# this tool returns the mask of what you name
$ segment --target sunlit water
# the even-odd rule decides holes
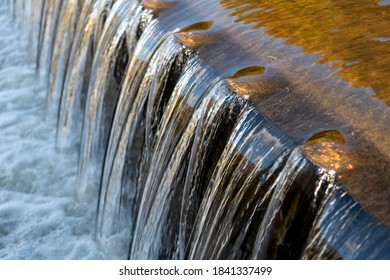
[[[253,28],[234,22],[229,10],[242,11],[242,4],[260,4],[254,0],[220,0],[177,1],[171,6],[165,2],[129,0],[10,0],[0,2],[0,259],[96,259],[100,258],[161,259],[183,258],[206,259],[388,258],[390,234],[382,224],[388,222],[389,144],[387,131],[390,124],[388,106],[377,98],[368,98],[367,92],[334,76],[326,61],[320,62],[303,44],[286,41],[269,31],[273,25]],[[281,9],[266,9],[259,20],[284,26],[293,7],[276,0]],[[337,191],[340,178],[354,197],[346,201]],[[312,6],[293,12],[293,18],[306,19]],[[382,33],[370,38],[383,47],[389,35]],[[4,7],[14,3],[13,20]],[[142,8],[140,4],[156,11],[159,19],[153,19],[152,12]],[[264,19],[280,12],[283,19]],[[313,28],[321,34],[327,34],[325,29]],[[318,22],[328,22],[329,13]],[[298,38],[312,38],[310,33]],[[32,61],[39,61],[37,68]]]
[[[111,251],[104,251],[94,240],[96,206],[77,202],[74,198],[76,184],[77,162],[77,151],[58,152],[55,147],[55,120],[51,119],[45,121],[43,115],[45,110],[46,98],[44,90],[35,90],[35,65],[30,62],[30,58],[17,34],[4,5],[0,9],[0,150],[0,259],[103,259],[122,258],[126,257],[125,252],[115,246],[115,240],[111,245]]]

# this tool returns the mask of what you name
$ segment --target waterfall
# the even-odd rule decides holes
[[[103,27],[104,20],[103,19],[112,1],[87,1],[83,6],[78,23],[74,40],[68,62],[68,69],[66,73],[63,90],[61,96],[58,113],[57,136],[57,146],[62,149],[68,148],[77,145],[81,136],[81,132],[85,105],[89,79],[91,74],[92,62]]]
[[[235,63],[223,54],[212,57],[209,49],[218,48],[219,35],[213,33],[213,21],[200,21],[196,24],[164,12],[173,2],[126,0],[69,0],[65,1],[43,0],[2,0],[1,21],[13,20],[14,29],[22,36],[20,48],[29,51],[27,60],[33,67],[34,85],[28,89],[40,97],[43,122],[52,123],[54,136],[49,138],[59,156],[74,158],[71,183],[75,192],[71,195],[77,206],[74,212],[88,210],[94,250],[110,251],[117,250],[120,258],[143,259],[363,259],[390,258],[390,230],[345,189],[335,170],[316,162],[312,147],[319,143],[345,143],[343,135],[330,129],[320,133],[296,135],[279,123],[292,114],[289,110],[269,113],[277,104],[268,107],[262,111],[256,100],[262,97],[266,106],[273,97],[289,89],[288,78],[278,71],[270,72],[267,67],[249,64],[237,71],[225,70]],[[185,1],[176,6],[185,12]],[[209,16],[218,16],[211,7]],[[257,90],[247,90],[251,86]]]

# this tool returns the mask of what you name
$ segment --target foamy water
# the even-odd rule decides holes
[[[113,240],[110,245],[110,250],[103,250],[94,240],[96,203],[88,204],[75,201],[77,164],[77,151],[60,152],[55,147],[55,119],[44,120],[46,99],[44,90],[35,90],[36,79],[34,63],[22,43],[3,4],[0,8],[0,259],[113,259],[126,257],[126,248],[122,248]]]

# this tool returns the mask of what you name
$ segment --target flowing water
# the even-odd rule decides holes
[[[45,109],[46,92],[42,90],[35,91],[35,83],[36,75],[34,62],[31,58],[31,53],[26,51],[24,38],[20,38],[13,27],[13,23],[7,12],[7,6],[1,5],[0,12],[1,39],[0,44],[0,82],[0,162],[0,259],[94,259],[123,258],[123,255],[115,255],[120,251],[109,253],[104,253],[93,239],[94,229],[95,210],[93,206],[75,201],[74,196],[76,189],[77,161],[77,155],[76,151],[59,152],[55,147],[55,119],[43,121]]]
[[[365,44],[353,57],[341,51],[340,37],[332,37],[333,43],[322,48],[311,41],[329,30],[313,30],[310,16],[318,7],[305,3],[303,17],[301,6],[291,6],[294,16],[280,6],[280,1],[270,1],[269,6],[252,0],[245,1],[69,0],[1,0],[0,15],[0,259],[297,259],[330,258],[363,259],[390,258],[389,201],[389,140],[385,131],[389,124],[384,65],[378,62],[372,72],[384,82],[355,73],[356,67],[364,66]],[[374,33],[372,49],[386,60],[382,47],[388,40],[388,36]],[[295,23],[295,14],[309,27],[303,31],[308,41],[301,41],[299,35],[288,31]],[[367,17],[372,18],[371,5],[350,5],[358,13],[367,8]],[[374,9],[386,15],[387,4],[380,2]],[[350,30],[341,32],[347,43],[356,33]],[[337,11],[345,7],[326,2],[322,5]],[[366,98],[371,91],[376,91],[375,100]],[[285,25],[276,27],[280,17],[285,18]],[[361,113],[368,110],[370,114],[363,119]],[[313,54],[321,51],[325,54],[319,58]],[[290,33],[290,41],[281,40]],[[372,185],[366,188],[367,177]]]

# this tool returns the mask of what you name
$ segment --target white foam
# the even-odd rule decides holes
[[[27,62],[32,60],[28,53],[21,50],[18,38],[4,7],[0,9],[0,259],[114,259],[126,257],[126,248],[117,248],[107,251],[102,250],[94,240],[94,227],[96,203],[88,204],[77,202],[74,198],[77,167],[77,151],[58,152],[55,147],[55,120],[44,120],[43,116],[46,102],[44,91],[35,91],[35,75],[34,66]]]

